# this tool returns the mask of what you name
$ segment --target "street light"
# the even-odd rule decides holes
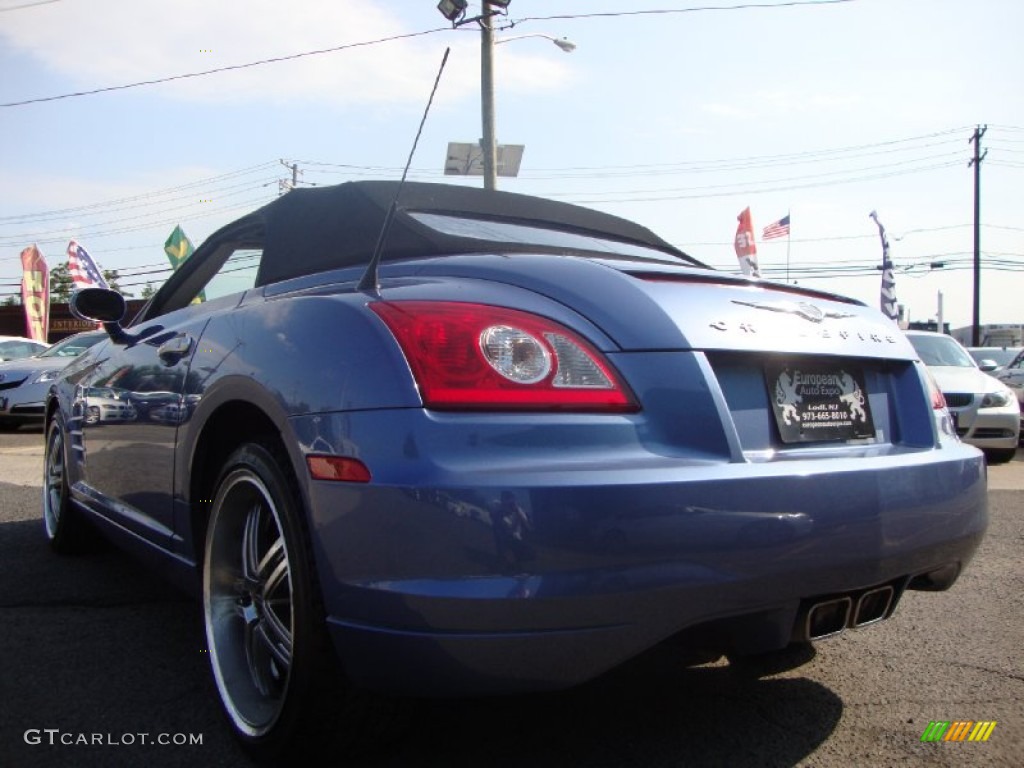
[[[467,6],[467,0],[441,0],[438,4],[437,8],[448,21],[455,23],[465,13]]]
[[[495,43],[491,18],[501,12],[506,12],[511,0],[483,0],[481,16],[469,19],[464,18],[467,5],[466,0],[441,0],[437,8],[455,27],[477,20],[481,29],[481,99],[482,137],[480,141],[482,153],[484,189],[494,190],[497,186],[497,175],[495,125],[493,57]],[[557,39],[546,34],[534,33],[501,39],[499,43],[527,37],[542,37],[550,40],[566,53],[572,52],[576,46],[565,38]]]
[[[543,38],[549,40],[565,53],[571,53],[576,49],[576,45],[566,38],[558,38],[542,33],[532,33],[501,38],[495,41],[495,44],[502,44],[510,41],[528,38]]]

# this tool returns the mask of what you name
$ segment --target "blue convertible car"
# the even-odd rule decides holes
[[[54,384],[46,407],[45,532],[58,553],[82,547],[94,527],[201,593],[213,675],[229,721],[242,744],[259,756],[275,755],[326,730],[358,726],[353,714],[324,705],[324,692],[341,701],[365,689],[421,695],[465,695],[555,689],[583,682],[668,639],[698,653],[741,655],[772,651],[885,620],[908,591],[948,589],[974,553],[986,528],[986,471],[982,456],[953,435],[941,397],[903,334],[877,311],[840,296],[725,274],[706,267],[637,224],[589,209],[520,195],[438,184],[357,182],[291,192],[217,232],[170,278],[127,327],[121,325],[125,301],[113,291],[86,288],[72,299],[78,315],[105,323],[109,338],[75,360]],[[130,419],[88,419],[89,396],[98,390],[132,410]]]

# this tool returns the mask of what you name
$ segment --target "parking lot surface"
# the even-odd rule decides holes
[[[560,766],[826,766],[873,765],[928,766],[1020,766],[1024,752],[1024,668],[1021,651],[1024,628],[1024,457],[990,469],[990,529],[966,575],[948,593],[907,593],[891,621],[820,643],[809,657],[782,656],[756,664],[731,665],[725,660],[689,669],[669,650],[658,650],[580,688],[560,693],[491,699],[410,702],[402,724],[378,751],[346,763],[353,766]],[[42,440],[41,429],[0,435],[0,623],[0,650],[6,663],[0,679],[0,766],[246,766],[223,726],[209,672],[198,605],[114,549],[76,558],[56,558],[44,540],[39,510]],[[997,723],[986,742],[921,742],[932,721],[993,721]]]

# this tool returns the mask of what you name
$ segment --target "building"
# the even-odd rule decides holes
[[[1024,346],[1024,324],[981,324],[979,328],[979,345],[990,347],[1005,347]],[[965,346],[973,346],[973,326],[954,329],[951,334],[955,339]]]
[[[52,343],[76,333],[95,329],[97,324],[79,319],[72,315],[66,303],[51,303],[48,342]],[[0,306],[0,335],[24,336],[28,333],[24,307],[18,304],[11,306]],[[127,301],[128,307],[126,318],[132,318],[146,302],[140,299]]]

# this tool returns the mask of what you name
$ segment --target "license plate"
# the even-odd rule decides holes
[[[841,363],[831,365],[791,363],[765,366],[765,377],[779,433],[783,442],[792,443],[851,440],[875,437],[875,432],[862,370],[858,367]]]

